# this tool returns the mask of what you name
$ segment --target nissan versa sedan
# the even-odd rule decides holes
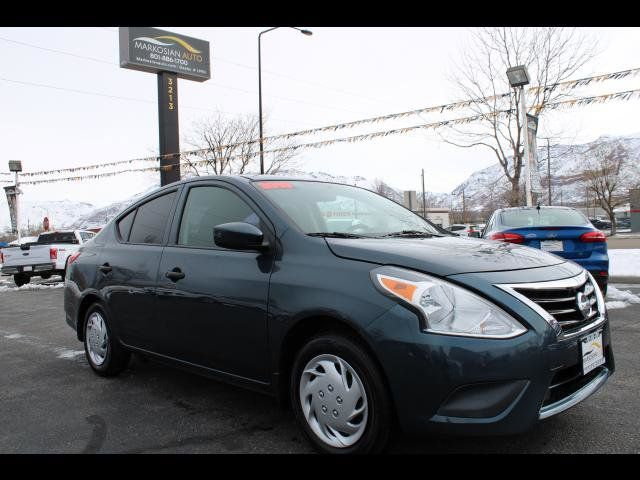
[[[321,451],[335,453],[376,452],[384,449],[397,425],[405,433],[423,435],[432,432],[472,435],[516,434],[573,406],[597,391],[615,370],[604,299],[591,274],[577,264],[536,249],[508,243],[451,236],[396,203],[366,189],[341,184],[266,176],[223,176],[183,180],[157,190],[125,209],[71,259],[64,291],[66,319],[84,345],[88,363],[98,376],[114,376],[126,368],[132,351],[207,376],[276,396],[285,405],[289,405],[310,441]]]
[[[537,207],[515,207],[499,209],[494,212],[483,232],[483,237],[494,240],[520,244],[550,252],[579,264],[590,272],[605,295],[607,291],[609,263],[605,233],[599,230],[579,211],[573,208],[558,206],[539,206]]]

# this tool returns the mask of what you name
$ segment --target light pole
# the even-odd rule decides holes
[[[532,206],[531,185],[531,168],[529,156],[528,120],[526,109],[525,91],[524,86],[530,83],[528,72],[524,65],[509,68],[506,72],[509,82],[512,88],[520,88],[520,102],[521,124],[522,133],[524,137],[523,142],[523,154],[526,167],[525,186],[526,202],[527,206]]]
[[[261,37],[263,34],[282,27],[273,27],[268,29],[261,32],[258,36],[258,60],[259,82],[259,135],[260,139],[259,143],[260,153],[260,173],[263,174],[264,172],[263,143],[263,132],[262,109],[261,77]],[[301,29],[297,27],[285,27],[290,28],[297,30],[303,34],[308,36],[313,35],[311,31],[305,29]]]

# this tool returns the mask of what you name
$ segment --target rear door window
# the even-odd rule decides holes
[[[163,236],[165,231],[177,192],[173,192],[163,195],[145,203],[138,207],[136,216],[132,226],[130,236],[128,241],[132,243],[153,244],[161,244],[163,240]]]

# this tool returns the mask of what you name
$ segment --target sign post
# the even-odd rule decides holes
[[[180,180],[180,160],[179,133],[178,104],[177,77],[176,73],[164,72],[158,72],[158,110],[159,128],[160,171],[161,185],[166,185]]]
[[[180,161],[178,107],[178,78],[202,82],[210,79],[210,55],[209,42],[191,37],[149,27],[119,27],[120,67],[146,72],[156,73],[158,78],[158,99],[159,147],[161,174],[161,186],[180,180]]]
[[[5,187],[10,213],[12,228],[17,234],[18,243],[20,243],[21,237],[19,218],[19,201],[18,197],[21,192],[19,188],[19,174],[22,170],[22,165],[20,160],[9,160],[9,172],[15,172],[15,187]]]

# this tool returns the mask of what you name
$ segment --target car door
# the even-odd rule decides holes
[[[185,188],[177,211],[169,241],[163,252],[157,279],[158,315],[154,332],[159,349],[158,353],[211,369],[259,381],[268,381],[267,308],[269,280],[274,256],[274,249],[265,252],[228,250],[214,245],[213,230],[216,225],[231,222],[249,222],[259,227],[273,246],[273,226],[251,200],[236,188],[222,182],[198,182]],[[181,278],[175,279],[175,271]],[[173,280],[166,275],[174,275]]]
[[[169,230],[169,224],[177,197],[178,189],[174,189],[169,192],[165,191],[121,216],[115,223],[115,239],[105,244],[101,251],[98,266],[98,289],[102,292],[114,320],[119,338],[128,345],[153,351],[155,348],[149,331],[153,326],[155,310],[155,287],[158,267],[162,252],[163,245]]]

